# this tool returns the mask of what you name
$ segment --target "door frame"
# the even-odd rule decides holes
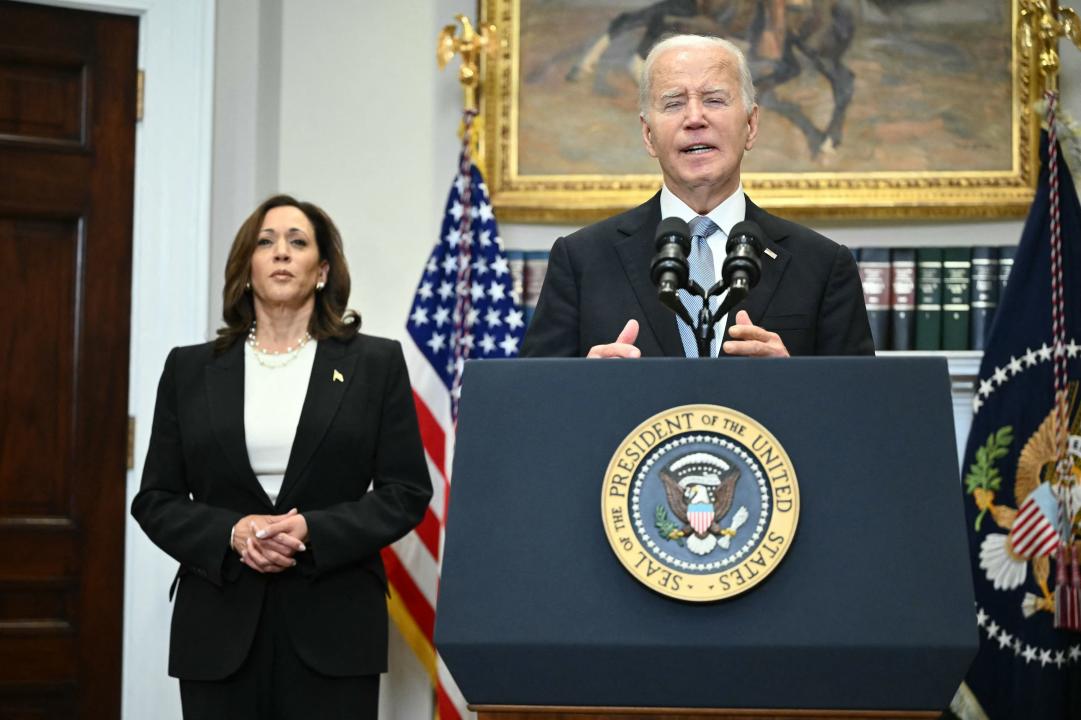
[[[124,604],[122,718],[180,718],[180,705],[176,681],[166,675],[168,636],[171,608],[166,593],[177,564],[149,542],[127,511],[138,485],[147,448],[158,379],[167,353],[174,345],[204,342],[207,334],[213,104],[215,0],[35,0],[35,4],[139,16],[138,65],[146,74],[143,119],[136,127],[129,401],[129,414],[137,419],[134,448],[134,468],[126,475]]]

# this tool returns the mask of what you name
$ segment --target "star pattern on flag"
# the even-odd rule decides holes
[[[983,608],[977,606],[977,626],[984,630],[990,640],[997,643],[1001,649],[1009,649],[1013,654],[1028,663],[1034,662],[1044,666],[1052,664],[1058,667],[1074,664],[1081,660],[1081,644],[1073,644],[1066,650],[1055,650],[1033,646],[1013,636],[1005,629],[992,620]]]
[[[521,300],[511,288],[509,266],[486,187],[478,169],[464,157],[448,197],[437,244],[426,264],[409,315],[407,330],[449,390],[455,392],[466,359],[507,358],[516,356],[525,332],[524,314],[520,305]]]
[[[1046,343],[1036,350],[1026,347],[1026,352],[1019,357],[1011,355],[1009,360],[1005,365],[992,368],[987,378],[979,381],[975,390],[972,402],[974,413],[978,413],[993,393],[1022,372],[1023,368],[1034,367],[1043,362],[1049,362],[1054,354],[1066,354],[1070,359],[1081,353],[1081,348],[1076,339],[1071,338],[1069,343],[1056,350]]]

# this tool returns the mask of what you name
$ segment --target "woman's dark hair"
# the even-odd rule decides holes
[[[316,293],[314,310],[310,319],[308,331],[314,339],[335,338],[346,341],[358,333],[361,323],[359,314],[346,308],[350,291],[350,278],[339,231],[329,216],[320,208],[312,203],[299,201],[288,195],[280,194],[268,198],[254,210],[239,228],[230,250],[225,270],[225,282],[223,290],[223,318],[226,325],[217,331],[215,350],[220,353],[247,335],[255,318],[252,293],[249,287],[251,272],[251,260],[267,211],[280,207],[294,207],[302,211],[313,227],[320,260],[328,263],[327,279],[324,288]]]

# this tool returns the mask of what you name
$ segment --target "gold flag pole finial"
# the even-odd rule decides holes
[[[459,80],[463,87],[465,108],[477,110],[477,88],[479,81],[479,63],[483,52],[495,49],[496,29],[494,25],[482,25],[477,32],[466,15],[458,14],[455,19],[460,23],[462,30],[460,37],[455,35],[456,25],[445,25],[439,36],[436,56],[439,68],[444,69],[456,53],[461,56],[461,65],[459,71]]]
[[[1019,17],[1020,31],[1018,35],[1022,48],[1026,51],[1036,53],[1040,75],[1037,85],[1041,96],[1046,92],[1058,92],[1058,81],[1061,64],[1058,48],[1058,40],[1064,37],[1069,38],[1081,50],[1081,19],[1073,8],[1060,8],[1058,0],[1021,0]]]
[[[456,18],[461,27],[461,35],[456,35],[457,26],[451,24],[445,26],[438,36],[436,56],[439,69],[444,69],[455,55],[460,55],[461,61],[458,77],[463,89],[464,99],[464,109],[475,113],[479,111],[477,94],[480,77],[480,60],[484,52],[494,52],[497,46],[497,31],[495,25],[489,24],[481,25],[477,31],[468,17],[459,13]],[[475,158],[478,154],[479,138],[482,129],[481,117],[474,120],[471,138],[471,148]],[[459,131],[460,137],[465,131],[464,120]]]

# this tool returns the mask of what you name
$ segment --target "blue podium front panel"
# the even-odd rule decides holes
[[[436,631],[437,647],[469,702],[479,704],[761,708],[941,709],[948,703],[976,651],[977,637],[946,362],[938,359],[805,358],[778,360],[518,360],[468,364],[459,420]],[[799,479],[799,525],[786,557],[768,578],[743,595],[710,603],[691,603],[657,594],[633,578],[610,549],[601,518],[601,490],[612,455],[630,432],[647,418],[677,405],[716,404],[748,415],[767,429],[786,450]]]

